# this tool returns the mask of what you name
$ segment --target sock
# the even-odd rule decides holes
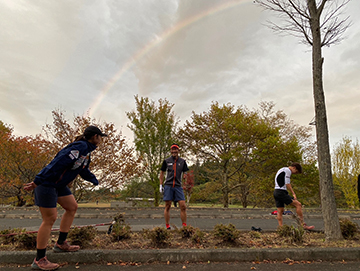
[[[188,225],[186,223],[182,223],[182,226],[185,227]]]
[[[41,258],[45,257],[46,253],[46,248],[44,249],[37,249],[37,252],[36,261],[40,260]]]
[[[62,244],[63,244],[67,237],[68,233],[66,232],[60,232],[59,237],[57,243],[61,245]]]
[[[170,226],[170,224],[166,224],[166,228],[169,228]]]

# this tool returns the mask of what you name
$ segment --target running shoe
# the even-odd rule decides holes
[[[79,250],[80,248],[80,246],[74,245],[69,245],[67,241],[64,242],[64,243],[60,245],[61,244],[56,243],[53,249],[54,252],[74,252]]]
[[[59,264],[53,263],[52,263],[48,260],[46,256],[36,261],[36,257],[34,260],[31,266],[31,269],[36,270],[55,270],[59,268]]]

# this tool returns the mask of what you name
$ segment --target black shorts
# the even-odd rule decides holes
[[[55,208],[57,207],[57,203],[58,197],[67,196],[72,194],[70,189],[67,186],[59,188],[50,187],[42,186],[44,185],[40,185],[35,188],[35,205],[40,207],[49,208]]]
[[[285,207],[285,204],[288,205],[292,203],[293,202],[293,198],[289,195],[287,190],[277,189],[275,189],[273,194],[274,196],[275,201],[276,205],[277,208],[281,208]]]

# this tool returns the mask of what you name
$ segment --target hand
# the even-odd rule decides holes
[[[159,189],[160,193],[164,193],[164,188],[162,184],[160,184],[160,188]]]
[[[29,183],[28,183],[23,186],[24,190],[29,191],[31,191],[37,187],[37,185],[33,182]]]

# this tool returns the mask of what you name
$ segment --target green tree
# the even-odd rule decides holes
[[[296,140],[290,141],[289,146],[283,147],[284,143],[280,136],[277,128],[272,127],[259,117],[258,113],[247,109],[243,107],[236,108],[232,105],[228,104],[222,106],[215,102],[211,106],[210,111],[199,114],[192,113],[191,121],[186,121],[184,127],[180,129],[179,136],[183,141],[185,148],[199,159],[207,163],[212,163],[212,167],[206,167],[211,171],[207,171],[207,177],[220,184],[223,196],[223,201],[224,207],[228,207],[229,201],[229,194],[234,190],[242,186],[245,194],[249,186],[259,181],[258,172],[263,172],[268,175],[278,167],[280,163],[287,163],[295,158],[301,158]],[[273,185],[273,182],[265,184],[269,191]],[[278,156],[278,163],[273,161]],[[244,200],[243,205],[247,206]]]
[[[326,240],[339,240],[343,239],[340,227],[336,206],[333,184],[328,132],[326,106],[323,85],[323,65],[324,59],[322,55],[322,47],[338,43],[342,40],[342,35],[350,25],[347,21],[348,17],[341,19],[341,13],[342,9],[350,0],[335,1],[327,0],[254,0],[266,9],[275,12],[279,17],[283,19],[282,24],[270,23],[270,27],[274,30],[280,32],[285,32],[296,37],[300,38],[303,43],[312,46],[312,65],[313,89],[315,109],[315,115],[317,143],[320,185],[321,204],[324,221]]]
[[[160,194],[159,189],[159,173],[163,161],[169,153],[169,148],[176,139],[175,137],[177,122],[175,115],[172,111],[174,105],[170,103],[167,100],[159,99],[159,105],[157,106],[154,101],[149,100],[149,98],[139,97],[136,94],[135,98],[136,106],[136,110],[126,113],[131,123],[128,127],[133,131],[135,147],[139,154],[144,160],[146,178],[152,187],[155,201],[154,202],[155,206],[159,205]]]
[[[312,128],[298,125],[292,120],[281,110],[274,111],[275,104],[272,102],[261,102],[257,111],[260,116],[267,124],[275,129],[278,129],[280,138],[273,138],[272,140],[279,140],[276,149],[268,148],[267,145],[272,146],[264,140],[260,158],[261,166],[259,173],[258,171],[255,176],[259,179],[254,182],[253,188],[249,193],[252,203],[258,205],[266,207],[273,205],[273,200],[272,193],[275,174],[280,167],[289,165],[289,162],[301,162],[304,173],[298,176],[294,176],[292,180],[301,202],[307,205],[318,205],[320,200],[319,197],[319,181],[318,170],[316,166],[317,157],[316,154],[316,145],[311,132]],[[253,202],[254,196],[258,198],[259,191],[266,191],[260,201]],[[267,185],[271,183],[270,187]]]
[[[359,201],[357,193],[357,179],[360,172],[360,145],[357,139],[354,143],[350,137],[344,137],[341,142],[334,146],[332,164],[333,162],[333,170],[334,182],[340,189],[343,193],[348,207],[354,208],[355,206],[359,206]]]
[[[82,133],[87,126],[92,125],[98,126],[108,137],[103,137],[103,142],[96,150],[92,152],[91,159],[90,169],[95,175],[99,181],[100,188],[106,188],[114,191],[124,184],[131,181],[132,178],[142,174],[141,157],[135,157],[135,149],[127,144],[126,140],[116,128],[113,123],[100,122],[87,116],[74,116],[72,123],[67,119],[64,112],[60,110],[52,110],[53,119],[53,123],[46,125],[43,129],[50,143],[49,148],[54,154],[73,141],[76,136]],[[72,191],[76,199],[80,201],[83,197],[87,197],[87,193],[96,189],[91,183],[85,181],[78,176],[70,186],[72,186]]]
[[[126,200],[126,198],[149,198],[153,196],[153,191],[152,187],[149,182],[142,180],[142,178],[134,178],[130,183],[126,184],[124,188],[119,191],[119,196],[122,200]]]

